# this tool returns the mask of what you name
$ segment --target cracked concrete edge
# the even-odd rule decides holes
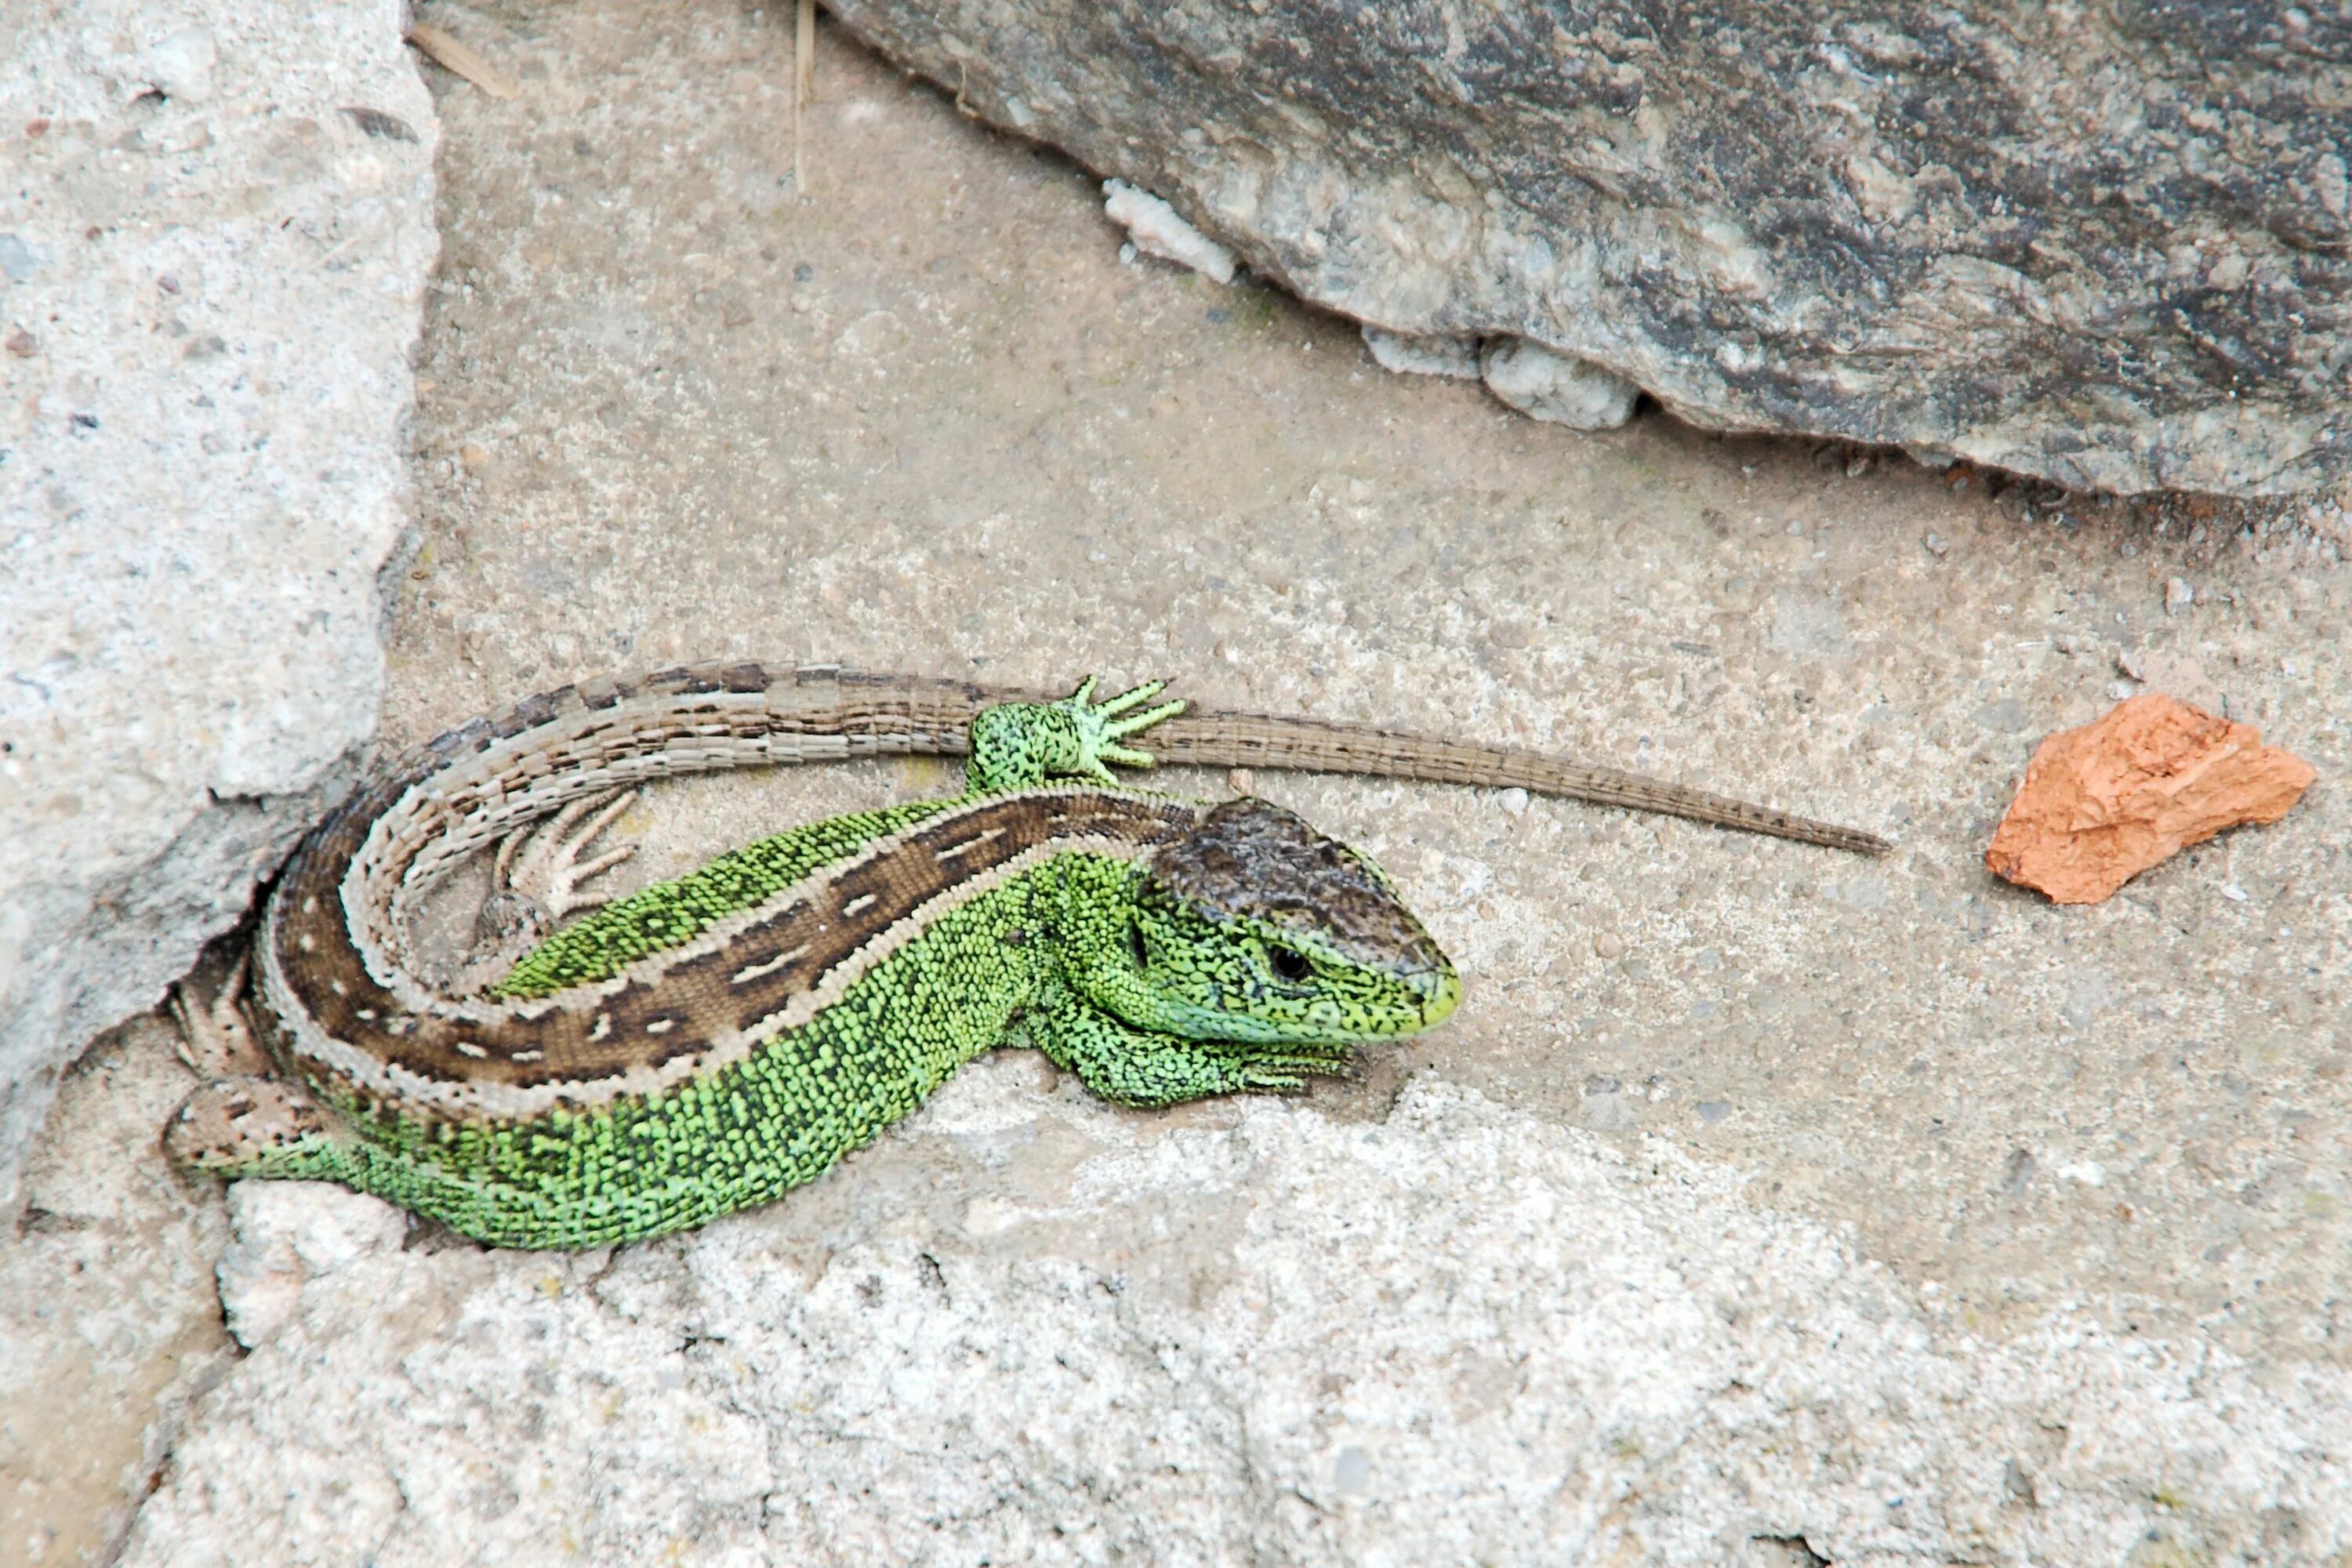
[[[438,120],[404,39],[399,0],[215,8],[189,0],[87,0],[26,20],[0,69],[0,151],[16,175],[0,200],[0,1211],[14,1211],[25,1157],[66,1066],[98,1033],[156,1003],[210,939],[233,926],[309,823],[348,785],[375,731],[383,691],[382,572],[408,524],[406,447],[425,287],[438,255],[434,167]]]
[[[327,1184],[247,1183],[232,1189],[221,1292],[252,1352],[223,1378],[125,1542],[123,1563],[501,1560],[570,1528],[572,1551],[610,1561],[692,1519],[677,1554],[704,1563],[825,1560],[846,1541],[884,1560],[1234,1562],[1765,1562],[1749,1542],[1803,1542],[1804,1562],[2242,1563],[2326,1560],[2345,1542],[2347,1474],[2311,1437],[2341,1423],[2347,1378],[2336,1368],[2277,1369],[2116,1335],[2069,1307],[2012,1342],[1982,1341],[1935,1290],[1913,1292],[1833,1227],[1745,1203],[1739,1178],[1655,1140],[1624,1152],[1423,1075],[1381,1123],[1347,1124],[1276,1100],[1236,1105],[1221,1125],[1136,1122],[1077,1093],[1040,1093],[1034,1062],[976,1062],[860,1163],[859,1183],[656,1244],[573,1255],[414,1250],[397,1210]],[[334,1506],[287,1505],[332,1480]]]

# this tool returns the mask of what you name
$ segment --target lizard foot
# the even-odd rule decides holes
[[[1189,704],[1179,699],[1132,712],[1165,689],[1165,680],[1150,680],[1099,703],[1093,700],[1097,679],[1089,674],[1070,696],[1054,706],[1067,710],[1076,721],[1081,746],[1078,769],[1109,784],[1118,782],[1107,764],[1111,762],[1137,769],[1152,767],[1155,760],[1147,752],[1118,742],[1183,710]]]
[[[1110,763],[1140,769],[1154,765],[1150,753],[1121,742],[1186,709],[1181,700],[1146,706],[1165,689],[1165,681],[1152,680],[1099,702],[1094,700],[1097,679],[1089,675],[1070,696],[1048,704],[1003,703],[982,710],[971,723],[966,786],[976,794],[1030,787],[1062,778],[1083,778],[1117,785]]]
[[[182,1037],[174,1050],[180,1060],[205,1079],[268,1073],[270,1065],[242,1004],[249,971],[249,955],[241,955],[208,997],[194,974],[174,985],[168,1003]]]
[[[322,1173],[304,1168],[319,1160],[328,1128],[324,1113],[305,1089],[273,1079],[231,1076],[208,1082],[191,1094],[165,1128],[164,1147],[172,1161],[184,1167],[229,1176],[261,1174],[298,1176]]]
[[[547,822],[522,829],[502,840],[493,859],[493,889],[478,910],[473,951],[459,969],[455,986],[459,994],[476,994],[497,982],[526,953],[546,939],[563,916],[606,903],[610,895],[581,891],[581,884],[633,857],[637,846],[625,843],[583,861],[581,855],[637,800],[640,792],[631,789],[574,800]]]

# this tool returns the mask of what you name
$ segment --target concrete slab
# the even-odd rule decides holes
[[[0,1212],[13,1212],[20,1164],[67,1062],[100,1031],[152,1006],[207,942],[239,920],[255,889],[352,773],[374,731],[383,683],[378,574],[405,523],[402,452],[421,289],[435,258],[432,195],[435,125],[390,0],[224,8],[184,0],[12,5],[0,21]]]

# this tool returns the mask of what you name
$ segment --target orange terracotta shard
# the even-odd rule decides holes
[[[2091,903],[2105,899],[2138,872],[2234,825],[2274,823],[2291,808],[2316,774],[2311,765],[2284,749],[2262,746],[2259,732],[2158,693],[2130,698],[2091,724],[2051,736],[2040,745],[1985,857],[1988,868],[2009,880],[2038,889],[2058,903]]]

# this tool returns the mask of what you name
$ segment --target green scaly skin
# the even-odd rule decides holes
[[[494,1245],[569,1249],[654,1237],[769,1201],[818,1175],[908,1114],[962,1063],[1000,1044],[1033,1045],[1110,1101],[1150,1108],[1232,1091],[1297,1091],[1309,1076],[1346,1073],[1353,1042],[1412,1033],[1443,1020],[1459,997],[1450,965],[1407,981],[1356,963],[1297,930],[1247,919],[1211,920],[1153,889],[1139,866],[1075,850],[1051,857],[936,921],[801,1027],[782,1033],[738,1064],[653,1097],[509,1122],[446,1121],[362,1104],[316,1083],[338,1130],[208,1166],[222,1175],[329,1179],[373,1194]],[[979,795],[1061,780],[1111,781],[1107,763],[1147,766],[1151,759],[1118,742],[1182,707],[1177,702],[1134,711],[1161,689],[1158,682],[1095,705],[1091,679],[1061,703],[992,707],[973,721],[965,797],[840,816],[762,840],[587,915],[523,958],[493,994],[520,999],[605,978],[888,835]],[[1278,981],[1266,966],[1276,948],[1312,974]]]

